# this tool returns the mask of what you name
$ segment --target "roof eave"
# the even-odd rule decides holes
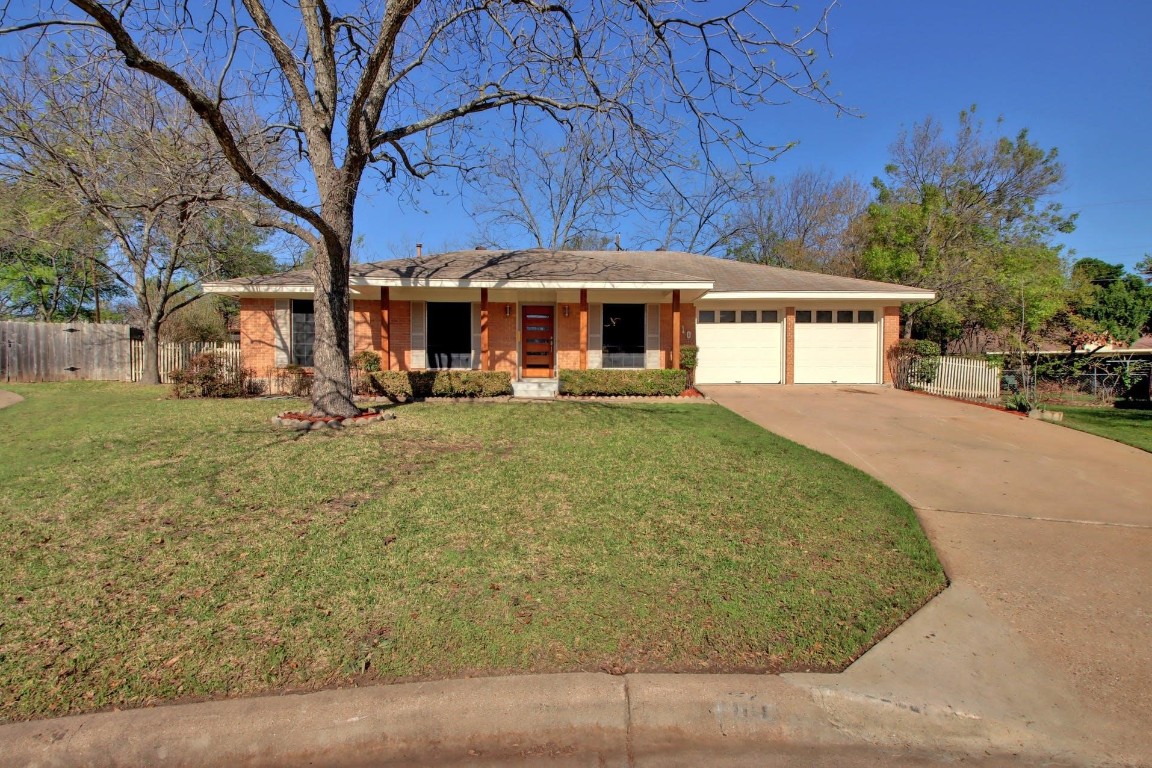
[[[717,291],[713,290],[701,297],[700,301],[719,300],[741,301],[762,300],[833,300],[844,299],[909,302],[930,301],[937,297],[933,291],[902,291],[833,290],[815,291]]]

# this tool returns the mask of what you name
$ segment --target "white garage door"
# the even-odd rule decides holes
[[[781,379],[783,325],[778,322],[742,322],[734,323],[697,324],[698,364],[695,377],[696,383],[779,383]]]
[[[794,351],[795,358],[794,379],[796,383],[880,383],[879,353],[879,323],[799,323],[795,324]]]

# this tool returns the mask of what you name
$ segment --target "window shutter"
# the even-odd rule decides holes
[[[589,304],[588,317],[588,334],[587,367],[592,370],[602,368],[603,355],[603,344],[602,340],[603,318],[602,304]]]
[[[652,303],[646,305],[645,368],[652,369],[661,368],[660,329],[660,304]]]
[[[291,300],[276,300],[274,305],[273,322],[274,365],[278,367],[286,366],[291,362],[290,355],[292,315],[291,310]]]
[[[471,365],[472,369],[477,370],[481,368],[481,349],[482,345],[481,330],[481,304],[478,302],[473,302],[471,306],[471,331],[472,337],[471,348],[472,352]]]
[[[427,369],[426,335],[426,301],[411,301],[411,367],[416,370]]]

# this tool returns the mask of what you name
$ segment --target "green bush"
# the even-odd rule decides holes
[[[576,370],[564,369],[559,371],[560,393],[578,396],[679,396],[687,387],[687,371],[666,369],[606,369]]]
[[[681,353],[680,368],[691,371],[695,369],[698,364],[698,347],[694,345],[683,345],[681,348]]]
[[[381,370],[381,358],[379,354],[371,350],[364,350],[355,354],[351,359],[351,363],[353,367],[366,373],[373,373]]]
[[[939,370],[941,350],[940,345],[931,340],[915,339],[900,339],[889,351],[895,386],[901,389],[915,389],[919,386],[933,382]]]
[[[511,374],[501,371],[466,371],[448,370],[444,371],[377,371],[371,375],[380,394],[391,399],[404,402],[414,398],[437,397],[493,397],[511,394]]]

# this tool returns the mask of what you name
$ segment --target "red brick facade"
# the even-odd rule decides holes
[[[660,363],[663,368],[672,368],[673,331],[673,315],[672,304],[660,304]],[[690,303],[682,303],[680,308],[681,320],[681,333],[680,342],[681,348],[686,345],[695,345],[695,333],[696,311],[694,305]]]
[[[883,326],[883,358],[882,362],[883,378],[883,383],[890,385],[893,381],[893,372],[891,367],[892,363],[889,352],[898,342],[900,338],[900,306],[888,306],[884,309]]]
[[[490,302],[488,318],[489,350],[489,359],[492,370],[507,371],[515,377],[518,371],[518,353],[517,332],[518,324],[516,304]]]
[[[389,306],[389,360],[387,368],[391,370],[411,370],[411,302],[391,300]]]
[[[353,323],[352,333],[353,353],[368,350],[379,352],[382,348],[381,337],[381,302],[377,300],[353,300]]]
[[[580,307],[579,302],[568,304],[557,304],[556,309],[556,316],[555,320],[556,334],[555,344],[556,354],[556,367],[562,369],[580,369]],[[567,307],[568,317],[563,316]]]
[[[794,384],[795,380],[794,361],[795,339],[795,323],[796,307],[785,307],[785,384]]]
[[[275,366],[275,301],[271,299],[240,299],[240,345],[243,365],[254,370],[257,376],[266,377]]]

